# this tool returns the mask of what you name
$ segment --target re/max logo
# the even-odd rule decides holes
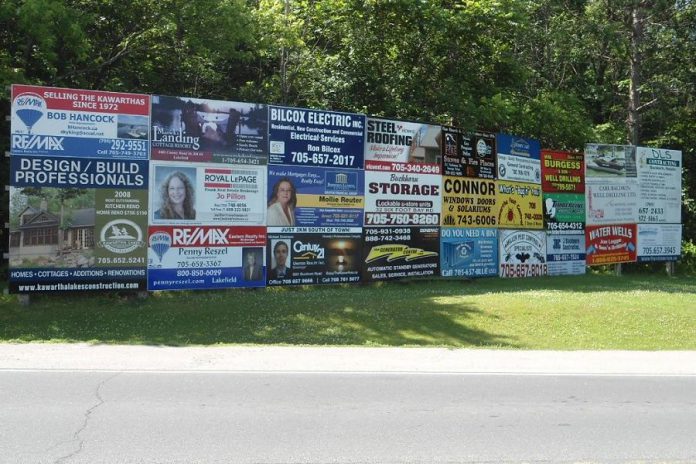
[[[30,135],[12,134],[12,148],[27,150],[55,150],[64,151],[63,142],[65,137],[57,137],[34,135]]]
[[[213,245],[224,245],[229,244],[228,238],[229,229],[223,229],[185,228],[178,228],[173,230],[173,242],[174,246],[185,246],[196,245],[200,246]]]

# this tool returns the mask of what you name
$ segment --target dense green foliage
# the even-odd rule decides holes
[[[627,142],[630,107],[639,118],[639,144],[681,149],[684,156],[684,238],[696,239],[696,20],[696,3],[690,0],[285,0],[134,0],[127,5],[111,0],[4,0],[0,5],[0,85],[19,83],[244,100],[351,111],[514,133],[538,138],[548,148],[582,149],[585,142]],[[7,115],[7,93],[0,108]],[[1,138],[2,150],[7,148],[6,136]]]

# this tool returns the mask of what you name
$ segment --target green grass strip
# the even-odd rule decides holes
[[[28,308],[20,306],[14,296],[3,295],[0,299],[0,342],[86,342],[116,344],[173,345],[252,344],[360,346],[420,346],[571,350],[588,349],[669,350],[696,349],[696,279],[692,276],[673,277],[650,275],[607,275],[589,274],[584,276],[505,280],[495,278],[472,281],[435,280],[350,286],[279,288],[251,290],[159,292],[144,300],[110,294],[72,295],[34,295]]]

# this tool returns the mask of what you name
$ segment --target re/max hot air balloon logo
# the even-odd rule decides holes
[[[25,92],[16,96],[13,103],[13,111],[15,115],[26,127],[27,133],[30,134],[33,127],[44,115],[47,110],[47,104],[43,97],[33,92]]]
[[[149,246],[155,253],[158,257],[161,264],[164,255],[171,247],[172,243],[172,239],[171,235],[163,231],[159,231],[150,235],[149,242]]]
[[[118,219],[108,223],[102,228],[99,241],[97,246],[105,248],[113,253],[122,254],[130,253],[140,247],[144,247],[143,235],[140,227],[132,221],[123,219]]]

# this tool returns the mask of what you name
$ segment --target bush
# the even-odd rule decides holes
[[[677,271],[684,274],[692,274],[696,275],[696,243],[690,240],[682,242],[682,250],[681,259],[677,263]]]

